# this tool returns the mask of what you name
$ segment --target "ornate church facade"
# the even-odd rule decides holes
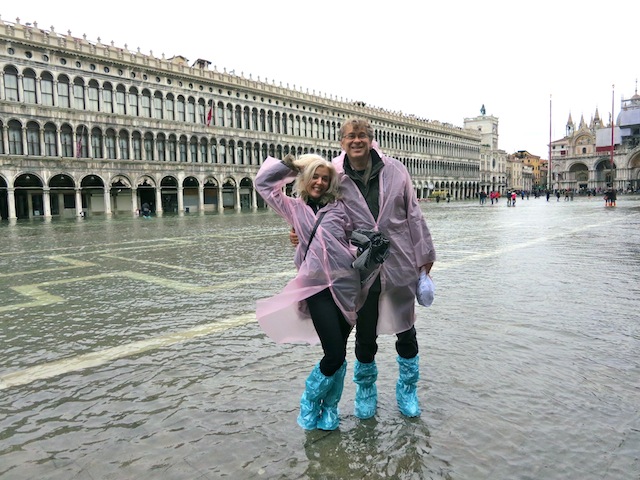
[[[562,139],[551,141],[550,184],[554,190],[593,191],[601,191],[611,188],[621,191],[640,191],[640,97],[636,91],[631,98],[621,100],[621,109],[614,125],[609,121],[606,126],[601,119],[597,110],[588,125],[582,116],[577,128],[570,114],[566,126],[566,134]]]

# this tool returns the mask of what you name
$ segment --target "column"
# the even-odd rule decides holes
[[[251,188],[250,193],[251,191],[251,206],[252,210],[257,210],[257,193],[255,189],[256,188]]]
[[[110,190],[111,190],[109,185],[105,185],[104,190],[104,207],[105,215],[110,215],[112,214],[111,205]]]
[[[198,210],[200,213],[204,213],[204,185],[200,184],[198,188],[198,192],[199,200]]]
[[[238,184],[236,184],[234,188],[235,196],[235,210],[239,211],[241,210],[240,195],[240,185]]]
[[[157,216],[161,216],[163,212],[162,207],[161,191],[161,187],[157,186],[155,190],[156,203],[155,208],[155,212]]]
[[[15,189],[11,187],[7,189],[8,216],[8,220],[13,220],[17,219],[15,201]]]
[[[184,190],[182,185],[179,185],[177,191],[178,206],[178,210],[179,214],[185,213],[184,212],[184,205],[183,190]]]
[[[139,210],[138,203],[137,192],[137,188],[133,185],[131,189],[131,193],[132,213],[136,214],[135,213]]]
[[[76,188],[75,191],[75,205],[76,215],[81,217],[83,213],[82,204],[81,188]]]
[[[50,188],[48,187],[43,187],[43,207],[44,211],[43,213],[45,218],[49,218],[53,215],[51,215],[50,194]]]
[[[218,189],[218,210],[219,212],[223,212],[224,210],[223,201],[222,186],[219,186]]]

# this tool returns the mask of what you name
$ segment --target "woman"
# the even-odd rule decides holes
[[[255,183],[257,191],[268,205],[288,222],[297,232],[299,239],[294,261],[299,273],[277,296],[257,301],[257,317],[261,326],[270,337],[279,343],[294,342],[321,343],[324,355],[306,380],[306,387],[300,402],[300,413],[296,421],[304,429],[334,430],[339,426],[338,405],[342,393],[346,368],[346,343],[357,317],[357,312],[367,294],[360,288],[360,275],[352,266],[354,256],[349,244],[351,225],[343,203],[339,199],[339,180],[332,164],[318,155],[308,154],[296,159],[289,155],[282,161],[268,157],[258,172]],[[296,199],[282,193],[283,187],[295,180]]]

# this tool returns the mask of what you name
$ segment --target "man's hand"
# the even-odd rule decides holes
[[[289,237],[290,241],[293,246],[297,246],[299,242],[299,240],[297,235],[294,230],[293,227],[289,233]]]

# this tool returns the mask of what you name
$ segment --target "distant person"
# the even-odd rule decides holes
[[[143,217],[148,218],[151,216],[151,212],[150,205],[146,202],[142,204],[142,212],[141,212]]]

